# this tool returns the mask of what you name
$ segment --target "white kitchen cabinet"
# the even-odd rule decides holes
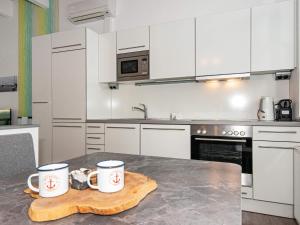
[[[174,158],[187,159],[191,158],[190,152],[191,147],[190,138],[190,125],[155,125],[141,124],[141,155],[154,156]]]
[[[190,77],[195,76],[195,18],[160,24],[150,26],[150,44],[151,48],[150,53],[150,78],[153,79],[176,78],[181,77]]]
[[[130,154],[134,154],[139,155],[140,153],[140,124],[106,124],[105,127],[105,151],[108,152],[119,153]]]
[[[293,204],[293,160],[294,148],[297,143],[287,142],[253,141],[253,189],[254,199],[259,200],[287,204]]]
[[[236,74],[249,73],[250,71],[250,9],[236,11],[216,14],[202,16],[196,19],[196,76],[206,76],[230,74]]]
[[[32,120],[33,124],[38,124],[39,126],[39,165],[41,165],[48,164],[52,162],[52,122],[51,107],[51,103],[46,103],[40,102],[38,103],[33,103],[32,106]]]
[[[59,162],[82,156],[86,154],[85,137],[85,124],[83,123],[53,123],[53,162]]]
[[[294,155],[294,215],[299,225],[300,219],[300,148],[300,144],[295,148]]]
[[[123,30],[117,32],[117,54],[124,53],[139,51],[149,50],[149,27],[147,26],[143,26],[145,27],[140,27],[131,29]]]
[[[108,33],[100,34],[99,37],[99,82],[106,83],[115,82],[117,81],[116,60],[116,32],[111,32],[113,33]]]
[[[295,35],[294,28],[295,30],[294,1],[286,1],[277,3],[269,4],[252,8],[252,23],[251,66],[251,72],[269,71],[293,69],[295,66],[295,48],[294,39]]]
[[[67,31],[54,33],[52,35],[52,52],[62,51],[67,50],[71,50],[85,48],[86,46],[86,29],[84,28],[78,28],[80,29],[75,29]]]
[[[44,35],[42,36],[37,36],[32,38],[32,102],[50,102],[51,98],[51,35]]]
[[[284,127],[266,126],[254,126],[253,129],[253,140],[256,141],[272,141],[291,142],[300,142],[300,128],[298,127]]]
[[[86,118],[86,49],[80,49],[82,50],[66,51],[60,52],[52,54],[52,86],[53,90],[52,94],[53,110],[53,121],[65,121],[84,122]]]

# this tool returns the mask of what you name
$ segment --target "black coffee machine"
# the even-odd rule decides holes
[[[277,121],[292,121],[292,100],[288,99],[281,99],[275,106],[275,111],[276,115],[275,117]]]

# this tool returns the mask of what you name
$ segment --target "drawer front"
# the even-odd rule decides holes
[[[102,123],[87,123],[86,128],[86,133],[89,134],[100,134],[104,133],[104,124]]]
[[[88,151],[103,152],[105,151],[105,146],[103,145],[92,145],[88,144],[87,143],[86,148],[87,153]]]
[[[89,144],[94,145],[99,145],[104,144],[104,134],[86,134],[86,144],[89,145]]]
[[[249,187],[241,187],[241,197],[244,198],[252,199],[253,197],[253,189]]]
[[[276,127],[260,126],[256,126],[254,127],[253,128],[253,140],[258,141],[281,141],[296,142],[300,142],[300,128],[298,127]]]

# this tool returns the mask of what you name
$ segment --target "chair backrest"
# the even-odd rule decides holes
[[[14,176],[26,172],[31,172],[35,170],[35,159],[32,136],[29,134],[15,134],[13,135],[0,135],[0,178],[4,178]]]

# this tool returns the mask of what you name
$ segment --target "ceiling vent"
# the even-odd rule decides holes
[[[115,16],[116,5],[116,1],[114,0],[85,0],[83,1],[82,1],[70,4],[67,8],[68,14],[68,19],[74,24],[79,24],[84,23],[91,22],[103,19],[106,17],[111,17]]]

